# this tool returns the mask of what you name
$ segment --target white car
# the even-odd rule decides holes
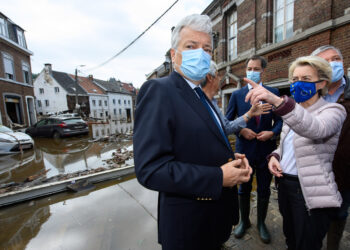
[[[20,132],[15,132],[6,126],[0,125],[0,155],[2,154],[6,154],[17,153],[21,151],[21,149],[24,150],[33,148],[34,144],[34,142],[32,138],[28,135],[24,133]]]

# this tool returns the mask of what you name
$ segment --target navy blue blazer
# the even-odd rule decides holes
[[[135,170],[138,181],[147,188],[159,191],[158,208],[158,231],[159,241],[164,249],[212,249],[219,246],[229,238],[233,225],[238,223],[237,188],[222,188],[223,178],[220,166],[227,162],[229,158],[234,158],[232,149],[228,147],[217,126],[205,107],[187,82],[176,71],[169,76],[164,78],[150,80],[143,84],[137,98],[133,140],[134,150]]]
[[[239,132],[236,133],[236,152],[245,154],[249,161],[258,160],[262,160],[276,148],[276,137],[280,134],[283,122],[281,118],[270,111],[269,114],[261,115],[259,126],[257,124],[255,118],[251,118],[246,127],[257,133],[264,131],[273,131],[275,136],[271,139],[264,142],[259,141],[256,139],[251,140],[247,140],[242,136],[239,135]],[[246,86],[232,93],[231,97],[229,101],[228,108],[226,114],[227,120],[234,120],[236,116],[238,117],[243,115],[251,108],[251,104],[249,102],[245,102],[245,98],[249,90],[247,84]],[[279,95],[278,89],[262,85],[267,89],[274,94]]]

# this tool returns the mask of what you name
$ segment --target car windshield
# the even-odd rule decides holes
[[[67,124],[85,123],[82,119],[67,119],[63,121]]]
[[[5,133],[9,133],[13,132],[10,128],[0,125],[0,132]]]

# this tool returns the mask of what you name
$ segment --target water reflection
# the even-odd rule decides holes
[[[161,249],[157,243],[157,225],[155,216],[157,197],[156,193],[143,188],[136,182],[133,175],[119,181],[115,180],[99,184],[94,191],[85,193],[63,193],[0,209],[0,249],[119,249]]]
[[[123,134],[127,134],[132,132],[133,128],[133,123],[128,123],[124,122],[120,123],[119,121],[111,121],[107,124],[91,124],[91,128],[90,129],[92,133],[91,133],[93,138],[100,138],[105,136]]]
[[[131,146],[131,141],[113,142],[93,140],[88,136],[81,136],[79,137],[75,137],[58,139],[56,140],[52,138],[35,138],[35,146],[33,150],[26,151],[23,155],[21,154],[1,156],[0,159],[0,183],[17,182],[22,182],[29,176],[37,174],[45,171],[47,178],[61,174],[71,173],[81,171],[99,168],[104,166],[105,164],[104,160],[112,157],[112,154],[117,148]]]

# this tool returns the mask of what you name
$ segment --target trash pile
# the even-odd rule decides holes
[[[51,169],[43,170],[36,174],[28,177],[22,182],[12,182],[0,184],[0,194],[20,190],[24,188],[32,187],[38,185],[55,182],[67,180],[78,177],[83,176],[89,175],[100,172],[113,169],[121,168],[134,165],[133,156],[133,150],[131,145],[127,148],[123,148],[119,149],[112,153],[112,158],[110,159],[104,160],[105,164],[103,166],[93,169],[78,171],[73,173],[61,174],[46,178],[46,174]]]

